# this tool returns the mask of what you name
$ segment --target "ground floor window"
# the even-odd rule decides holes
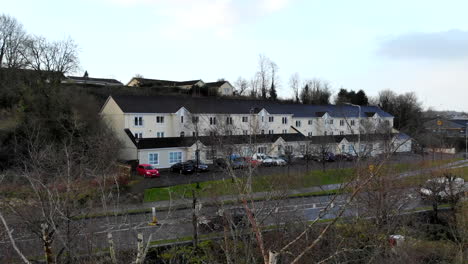
[[[292,153],[293,151],[293,147],[291,145],[287,145],[286,147],[285,145],[285,149],[286,153]]]
[[[171,164],[176,163],[182,162],[182,152],[170,152],[169,155],[169,161]]]
[[[258,153],[265,154],[267,152],[266,147],[258,147]]]
[[[209,160],[214,160],[216,157],[216,150],[214,149],[210,149],[206,150],[206,159]]]
[[[151,165],[159,165],[159,154],[157,153],[149,153],[148,156],[148,163]]]

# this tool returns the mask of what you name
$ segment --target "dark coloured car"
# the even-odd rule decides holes
[[[181,174],[189,174],[194,172],[195,171],[195,167],[191,164],[186,162],[179,162],[181,163],[177,163],[171,166],[170,170],[173,172],[177,172]]]
[[[231,160],[228,161],[222,158],[217,158],[214,163],[219,167],[223,169],[229,168],[228,167],[228,166],[232,168],[233,169],[241,169],[247,166],[245,160],[242,158],[235,158]]]
[[[343,154],[339,154],[335,155],[335,160],[338,161],[353,161],[355,160],[355,156],[351,155],[347,153],[341,153]]]
[[[201,172],[205,172],[209,170],[209,166],[206,164],[199,161],[198,160],[198,165],[196,160],[190,160],[186,161],[186,163],[191,164],[196,170]]]

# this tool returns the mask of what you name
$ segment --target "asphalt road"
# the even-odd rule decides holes
[[[130,215],[79,220],[75,224],[79,225],[79,233],[73,237],[83,254],[105,250],[109,247],[107,234],[112,232],[115,245],[120,249],[136,248],[136,238],[138,233],[143,233],[146,240],[151,233],[153,240],[165,240],[191,236],[193,233],[191,209],[158,212],[159,226],[150,226],[151,214]],[[294,222],[303,222],[313,220],[320,216],[320,220],[334,218],[342,205],[346,203],[346,195],[329,196],[298,198],[260,202],[256,202],[253,211],[260,224],[266,226]],[[30,257],[42,256],[43,252],[41,241],[25,227],[12,225],[16,242],[20,249]],[[14,256],[9,240],[2,240],[0,244],[2,251],[0,258],[0,263],[4,263],[5,257]],[[215,215],[218,208],[201,206],[199,217]],[[353,207],[349,207],[345,212],[345,216],[357,215],[358,211]],[[420,205],[419,199],[415,198],[407,208],[414,208]],[[328,206],[332,207],[324,215],[322,211]],[[55,249],[58,247],[56,242]]]

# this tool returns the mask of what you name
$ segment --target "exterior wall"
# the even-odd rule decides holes
[[[149,158],[149,154],[152,153],[157,153],[158,155],[158,164],[154,164],[155,167],[160,168],[169,168],[176,163],[171,163],[170,160],[170,152],[182,152],[182,162],[187,160],[187,148],[160,148],[158,149],[145,149],[139,150],[138,157],[139,155],[140,164],[150,164]]]
[[[228,82],[226,82],[218,88],[219,95],[220,94],[226,96],[228,96],[233,95],[234,89]]]
[[[158,114],[138,113],[125,113],[125,128],[130,129],[133,134],[138,133],[142,133],[144,138],[152,138],[157,137],[157,132],[164,132],[164,137],[169,137],[178,136],[180,135],[175,135],[174,129],[174,125],[176,117],[175,114],[162,113]],[[139,116],[143,117],[143,126],[134,126],[134,118]],[[164,116],[164,123],[156,123],[156,116]]]
[[[102,118],[106,123],[114,132],[117,137],[121,142],[122,148],[119,154],[119,158],[126,160],[136,159],[136,148],[132,141],[128,137],[124,130],[126,128],[125,121],[125,115],[118,105],[116,103],[110,96],[100,113]]]

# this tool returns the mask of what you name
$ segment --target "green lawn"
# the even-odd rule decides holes
[[[252,184],[252,192],[264,192],[303,188],[332,184],[342,183],[351,178],[355,172],[355,168],[345,168],[343,169],[313,170],[308,173],[287,175],[285,174],[278,174],[253,177]],[[246,178],[238,178],[235,184],[229,179],[204,182],[199,184],[199,189],[196,188],[196,184],[187,184],[179,185],[163,188],[158,188],[146,189],[144,195],[144,202],[165,201],[172,199],[190,198],[192,195],[192,190],[196,190],[197,196],[202,198],[211,197],[216,197],[224,195],[231,195],[239,193],[239,189],[246,186]],[[428,160],[419,162],[388,165],[384,169],[399,173],[424,168],[428,168],[443,165],[460,159],[449,159],[447,160],[437,160],[434,162]],[[415,181],[422,182],[425,178],[417,177],[408,177]]]
[[[354,174],[354,169],[350,168],[344,169],[330,169],[326,171],[319,170],[315,170],[308,173],[291,175],[279,174],[264,176],[257,176],[252,178],[252,188],[253,192],[258,192],[279,191],[288,189],[301,188],[339,183],[343,182]],[[211,181],[204,182],[199,184],[199,189],[196,188],[196,184],[187,184],[179,185],[163,188],[158,188],[146,189],[144,195],[144,202],[163,201],[173,199],[190,198],[193,190],[197,190],[197,197],[205,197],[235,194],[239,193],[239,189],[246,185],[246,178],[238,178],[234,184],[231,179]]]

